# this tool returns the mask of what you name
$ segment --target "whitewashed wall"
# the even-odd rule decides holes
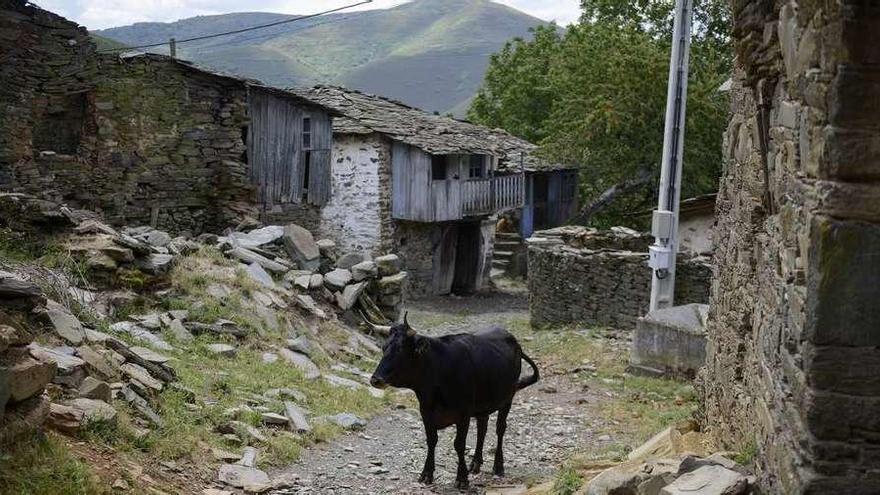
[[[389,166],[384,162],[388,160],[387,146],[378,134],[357,135],[335,134],[331,156],[331,197],[322,209],[319,231],[320,236],[334,240],[340,253],[351,252],[368,252],[375,255],[382,254],[383,198],[388,195],[384,190],[390,187]]]

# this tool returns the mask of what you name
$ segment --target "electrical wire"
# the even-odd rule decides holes
[[[266,24],[230,31],[194,37],[174,41],[178,44],[214,38],[257,30],[317,17],[373,2],[370,0],[364,0],[359,2],[324,11]],[[169,40],[164,42],[129,47],[100,50],[99,53],[107,53],[129,51],[162,46],[169,44]]]

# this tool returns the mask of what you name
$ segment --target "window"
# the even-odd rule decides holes
[[[71,154],[76,153],[80,143],[81,133],[86,116],[87,99],[85,92],[71,95],[58,97],[50,97],[44,113],[35,115],[34,126],[32,130],[32,143],[35,151],[53,151],[64,154]]]
[[[469,160],[469,178],[485,178],[484,156],[482,155],[470,155]]]
[[[310,149],[312,146],[312,122],[310,117],[304,117],[302,124],[302,143],[303,149]]]
[[[302,186],[303,196],[304,199],[308,197],[308,193],[310,180],[311,169],[311,151],[305,151],[304,159],[303,161],[304,165],[303,174],[303,182]]]
[[[447,168],[446,157],[443,155],[432,155],[432,180],[447,180]]]

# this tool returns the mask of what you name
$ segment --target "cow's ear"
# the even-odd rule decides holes
[[[407,326],[406,329],[406,336],[408,337],[412,337],[416,336],[416,331],[411,327]]]

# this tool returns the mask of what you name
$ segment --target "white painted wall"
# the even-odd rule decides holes
[[[319,232],[320,237],[335,240],[339,253],[354,252],[368,252],[379,256],[382,225],[380,202],[381,187],[391,187],[386,183],[390,180],[381,178],[382,161],[389,158],[383,154],[383,142],[377,134],[363,135],[334,134],[331,156],[331,183],[332,191],[329,202],[322,208]]]
[[[690,252],[696,254],[710,254],[714,248],[711,235],[714,222],[714,215],[711,211],[705,214],[689,216],[680,220],[679,230],[680,242],[679,250]]]

